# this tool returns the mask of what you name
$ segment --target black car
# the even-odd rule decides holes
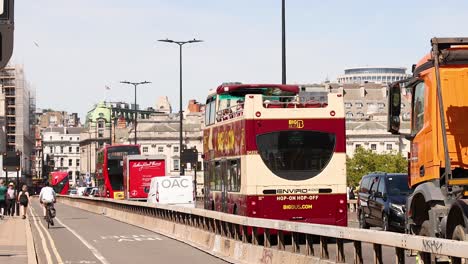
[[[408,184],[408,174],[384,173],[372,173],[362,177],[358,193],[358,214],[359,224],[361,228],[368,228],[372,226],[382,227],[384,231],[392,230],[399,231],[404,231],[405,227],[405,208],[406,200],[410,192]]]

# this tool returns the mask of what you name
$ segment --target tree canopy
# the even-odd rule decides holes
[[[399,153],[395,153],[375,154],[372,150],[368,150],[361,148],[357,148],[355,153],[353,157],[351,158],[348,157],[346,162],[347,168],[347,177],[348,185],[354,186],[358,185],[361,178],[365,175],[372,172],[404,173],[407,173],[407,165],[408,167],[407,159]]]

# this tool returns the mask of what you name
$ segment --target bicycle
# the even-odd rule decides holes
[[[55,208],[53,207],[53,203],[45,203],[46,211],[46,215],[45,219],[47,223],[47,227],[49,230],[50,226],[54,226],[54,223],[53,218],[55,217]],[[52,212],[53,210],[54,212]]]

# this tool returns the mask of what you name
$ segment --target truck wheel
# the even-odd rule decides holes
[[[417,235],[421,236],[425,236],[429,237],[430,235],[430,224],[429,220],[425,220],[421,226],[421,227],[418,234]],[[419,263],[428,264],[432,263],[431,262],[431,254],[426,252],[418,252],[419,259]]]
[[[453,240],[460,241],[467,241],[467,237],[465,233],[464,227],[461,225],[457,225],[454,230],[452,237]],[[451,263],[453,264],[457,264],[468,263],[466,259],[464,259],[452,257],[451,259]]]
[[[362,212],[360,212],[359,217],[359,227],[362,229],[368,229],[369,227],[370,226],[366,223],[365,218],[365,214]]]

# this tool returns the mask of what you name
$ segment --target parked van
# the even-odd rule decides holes
[[[191,176],[164,176],[160,177],[155,177],[151,179],[150,190],[148,194],[147,202],[149,205],[160,204],[169,204],[188,207],[195,207],[195,189],[193,180]]]
[[[387,173],[372,173],[364,176],[361,180],[358,192],[358,216],[360,228],[368,228],[372,226],[382,227],[384,231],[394,230],[403,232],[405,228],[405,206],[407,198],[410,193],[407,174]]]

